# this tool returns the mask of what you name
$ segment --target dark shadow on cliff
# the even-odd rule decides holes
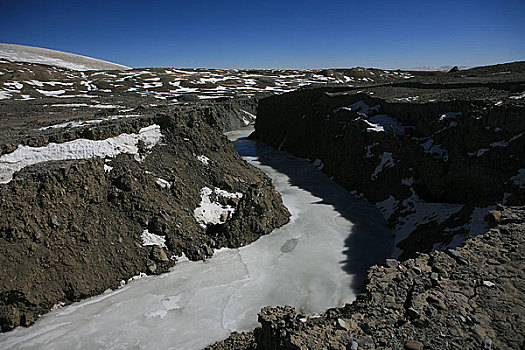
[[[235,142],[236,149],[241,156],[247,156],[258,157],[260,163],[270,167],[287,176],[291,185],[298,187],[321,199],[315,204],[324,204],[333,206],[340,216],[354,223],[345,241],[345,251],[346,259],[341,262],[341,268],[346,272],[355,276],[351,286],[354,290],[359,291],[366,277],[367,271],[372,265],[383,263],[390,253],[393,246],[393,238],[391,230],[387,226],[386,222],[377,208],[364,200],[356,198],[307,161],[277,150],[258,141],[247,140],[243,138]]]

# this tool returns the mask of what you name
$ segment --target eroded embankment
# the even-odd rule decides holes
[[[50,128],[43,137],[36,137],[38,147],[25,146],[2,155],[0,165],[12,170],[2,171],[4,184],[0,184],[0,323],[3,332],[19,325],[30,325],[39,316],[59,303],[69,303],[117,287],[124,281],[142,273],[157,274],[165,271],[176,263],[176,257],[185,254],[189,259],[196,260],[210,256],[215,248],[236,247],[247,244],[287,222],[289,214],[267,176],[241,159],[221,131],[220,121],[213,109],[199,108],[179,108],[176,112],[155,114],[142,111],[141,115],[74,127]],[[154,131],[154,139],[142,137],[147,130]],[[55,140],[56,145],[47,145],[44,140]]]

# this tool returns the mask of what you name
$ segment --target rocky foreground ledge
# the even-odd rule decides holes
[[[321,315],[307,316],[298,314],[291,307],[265,307],[259,314],[260,328],[249,334],[233,334],[229,339],[208,348],[211,349],[523,349],[525,345],[525,207],[503,207],[491,214],[499,220],[499,225],[484,234],[468,239],[463,247],[424,254],[402,262],[392,259],[382,266],[375,266],[370,269],[363,293],[352,303],[340,308],[329,309]]]
[[[3,145],[16,144],[22,132],[27,144],[16,147],[4,147],[0,159],[0,326],[3,332],[21,325],[28,326],[55,305],[63,305],[116,288],[137,276],[165,272],[181,258],[197,260],[212,256],[214,249],[246,245],[288,222],[289,213],[268,177],[242,159],[222,132],[221,121],[215,109],[188,106],[176,108],[136,109],[130,113],[98,114],[85,121],[56,120],[56,124],[39,127],[27,126],[18,133],[7,127],[0,134]]]

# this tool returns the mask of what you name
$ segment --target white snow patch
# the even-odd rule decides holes
[[[163,83],[161,82],[153,82],[151,83],[143,83],[143,87],[144,89],[155,88],[162,87],[163,85]]]
[[[104,121],[114,120],[123,118],[127,118],[141,116],[137,114],[128,114],[126,115],[117,115],[106,117],[108,118],[90,120],[84,121],[73,121],[39,128],[39,130],[43,131],[44,130],[60,128],[72,128],[81,127],[94,124],[98,124]]]
[[[374,205],[382,212],[384,218],[388,221],[396,209],[398,204],[400,202],[391,195],[386,199],[380,202],[378,202]]]
[[[171,188],[171,183],[166,180],[165,180],[161,178],[156,178],[156,182],[160,187],[165,188]]]
[[[38,92],[43,95],[50,97],[54,97],[59,95],[63,95],[66,91],[65,90],[47,91],[38,89],[34,89]]]
[[[386,128],[386,130],[390,130],[390,128],[398,135],[405,135],[405,131],[403,126],[394,118],[384,115],[376,115],[374,116],[369,118],[368,121],[376,125],[381,125],[383,129],[383,132]]]
[[[164,248],[166,248],[165,242],[166,240],[165,236],[162,236],[151,233],[146,229],[147,230],[144,230],[141,236],[142,242],[143,242],[143,246],[151,246],[155,245]]]
[[[411,188],[412,196],[402,202],[402,206],[406,208],[400,213],[406,213],[403,220],[402,218],[395,228],[396,234],[395,240],[396,246],[393,255],[394,258],[398,257],[403,252],[397,246],[397,244],[405,239],[420,225],[435,221],[440,224],[462,209],[462,205],[457,204],[439,203],[429,203],[422,200],[419,197],[415,192],[413,188]]]
[[[23,88],[23,84],[18,82],[5,82],[4,85],[11,89],[19,90]]]
[[[514,184],[520,188],[525,188],[525,169],[523,168],[522,168],[518,170],[518,174],[510,178],[510,179]]]
[[[378,111],[380,107],[380,105],[378,105],[371,107],[368,105],[363,101],[359,101],[347,107],[340,107],[334,110],[333,113],[335,113],[341,110],[347,110],[364,113],[364,114],[368,114],[369,111]]]
[[[249,125],[252,121],[256,120],[256,115],[253,114],[246,111],[242,109],[240,111],[247,115],[250,118],[248,119],[247,119],[243,117],[243,122],[246,124],[244,125]]]
[[[223,190],[219,188],[215,188],[214,193],[215,191],[215,194],[225,198],[235,198],[239,199],[243,197],[243,194],[238,192],[231,193],[225,190]]]
[[[19,96],[22,98],[18,99],[14,99],[16,100],[23,101],[31,100],[33,100],[36,99],[30,96],[31,95],[22,94]]]
[[[369,145],[368,144],[366,148],[367,152],[365,155],[367,158],[370,158],[374,156],[374,154],[372,152],[372,148],[380,144],[376,142],[377,143],[373,143]]]
[[[4,99],[8,99],[11,98],[12,95],[8,92],[4,90],[0,90],[0,100]]]
[[[462,114],[461,112],[449,112],[440,116],[439,121],[442,121],[446,119],[454,119]]]
[[[495,286],[495,283],[494,283],[490,281],[484,281],[482,282],[483,286],[489,287],[490,288]]]
[[[367,128],[367,132],[384,132],[384,130],[383,126],[379,125],[380,124],[375,124],[371,123],[367,120],[366,119],[362,119],[369,127]]]
[[[506,147],[512,142],[521,137],[525,134],[525,131],[514,136],[510,139],[507,141],[505,140],[493,142],[489,145],[492,147]]]
[[[439,159],[448,160],[449,157],[448,152],[447,150],[443,149],[441,145],[434,145],[430,148],[429,152],[433,157]]]
[[[42,147],[34,147],[19,145],[17,149],[11,153],[5,154],[0,157],[0,183],[7,183],[11,181],[14,173],[25,167],[39,163],[49,161],[55,161],[73,159],[82,159],[98,157],[102,158],[109,157],[114,157],[122,153],[133,154],[138,162],[144,159],[139,154],[138,144],[141,140],[147,149],[153,148],[162,138],[162,136],[159,125],[154,124],[140,130],[138,134],[124,134],[103,140],[96,140],[78,139],[60,144],[52,143]]]
[[[443,149],[441,145],[437,144],[434,145],[434,141],[433,139],[429,139],[423,143],[419,144],[424,150],[427,154],[428,153],[435,158],[438,159],[448,160],[449,156],[447,150]]]
[[[468,152],[468,154],[471,158],[472,157],[474,156],[479,157],[488,151],[490,150],[486,148],[483,148],[473,152]]]
[[[393,99],[397,101],[408,102],[414,102],[418,100],[419,98],[419,96],[413,96],[409,97],[399,98],[395,98]],[[408,78],[407,76],[406,78]]]
[[[97,69],[130,69],[128,67],[105,61],[79,55],[42,48],[2,43],[0,46],[0,58],[4,58],[14,62],[25,62],[42,64],[65,68],[73,70],[81,71]]]
[[[466,228],[470,232],[468,233],[470,236],[474,236],[485,233],[488,229],[487,223],[484,219],[485,215],[491,210],[495,210],[495,206],[489,206],[485,207],[475,207],[471,215],[471,219],[469,224]]]
[[[235,211],[235,208],[229,205],[223,205],[217,202],[211,200],[210,196],[214,193],[218,196],[221,196],[225,198],[240,198],[244,195],[240,193],[232,193],[216,188],[213,190],[208,187],[203,187],[200,192],[201,196],[201,201],[198,207],[194,211],[194,217],[201,227],[206,228],[210,224],[220,224],[225,222],[223,218],[225,212],[229,218]]]
[[[198,157],[197,155],[197,159],[202,163],[205,165],[209,165],[209,160],[211,160],[207,157],[203,155],[199,155]]]
[[[522,93],[522,94],[514,96],[510,96],[511,99],[521,99],[525,98],[525,92]]]
[[[392,153],[390,152],[383,152],[379,165],[376,168],[374,172],[371,177],[372,181],[376,179],[378,174],[385,168],[383,167],[392,167],[396,164],[395,163],[392,157]]]
[[[490,147],[492,148],[499,147],[506,147],[510,145],[510,143],[516,140],[521,137],[525,134],[525,131],[514,136],[508,140],[503,140],[490,143]],[[473,152],[468,152],[468,156],[472,157],[474,156],[479,157],[491,149],[488,148],[483,148]]]
[[[83,107],[92,108],[105,109],[124,108],[123,106],[106,104],[96,104],[76,103],[78,104],[72,103],[68,103],[70,104],[64,103],[66,104],[50,104],[45,106],[50,107],[65,107],[76,108]]]

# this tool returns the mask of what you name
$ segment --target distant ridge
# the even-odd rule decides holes
[[[421,67],[416,67],[402,68],[399,70],[408,71],[448,71],[454,67],[455,66],[419,66]],[[459,66],[458,68],[461,70],[472,68],[473,67],[467,66]]]
[[[16,62],[23,62],[43,64],[56,66],[78,71],[95,70],[126,70],[131,68],[126,66],[80,55],[64,52],[43,48],[20,45],[0,43],[0,58]]]

